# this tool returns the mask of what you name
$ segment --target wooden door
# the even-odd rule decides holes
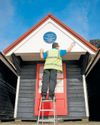
[[[55,89],[56,103],[56,115],[66,115],[68,114],[67,97],[67,82],[66,77],[67,79],[66,72],[66,64],[63,63],[63,73],[57,73],[57,84]],[[37,64],[37,68],[36,81],[36,89],[35,104],[35,110],[34,108],[35,112],[36,117],[38,114],[39,106],[41,95],[41,88],[42,82],[43,68],[43,64]],[[44,105],[45,108],[52,108],[52,103],[50,102],[46,102]],[[51,112],[45,112],[44,115],[47,116],[53,115],[53,113]]]

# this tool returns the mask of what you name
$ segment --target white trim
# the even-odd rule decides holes
[[[83,79],[83,83],[84,93],[85,103],[86,115],[88,118],[89,116],[89,112],[88,99],[87,89],[86,84],[85,75],[82,75]]]
[[[19,90],[20,82],[20,77],[19,75],[17,81],[16,94],[15,104],[14,113],[14,118],[18,117],[17,116],[17,114],[18,102]]]
[[[87,51],[92,54],[95,54],[95,52],[91,50],[88,46],[84,45],[85,44],[80,41],[82,40],[79,40],[66,30],[60,26],[50,18],[47,20],[40,26],[36,29],[30,34],[25,38],[22,40],[23,41],[18,44],[5,55],[8,56],[12,54],[14,51],[14,53],[18,53],[18,49],[31,39],[33,37],[43,28],[47,25],[50,24],[51,24],[58,29],[63,32],[66,36],[70,38],[72,42],[75,41],[78,45],[79,46],[83,48],[85,52],[86,51]],[[47,29],[50,30],[52,29]],[[39,52],[38,50],[37,52]],[[73,51],[74,53],[74,50]]]

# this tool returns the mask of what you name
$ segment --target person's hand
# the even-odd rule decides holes
[[[40,56],[42,60],[43,58],[43,53],[44,51],[41,47],[40,52]]]
[[[43,52],[45,50],[41,48],[40,51],[41,52]]]
[[[76,43],[74,42],[73,41],[67,49],[67,52],[71,52],[72,48],[74,47]]]

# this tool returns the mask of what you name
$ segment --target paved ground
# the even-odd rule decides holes
[[[100,125],[100,122],[95,122],[81,121],[73,121],[75,122],[69,121],[71,122],[68,121],[66,122],[60,122],[55,124],[58,125]],[[15,122],[0,122],[0,125],[36,125],[36,122],[22,122],[19,121]],[[46,123],[43,125],[54,125],[50,123],[46,124]],[[41,124],[40,123],[40,125],[41,125]]]

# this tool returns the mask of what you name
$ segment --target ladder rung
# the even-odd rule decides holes
[[[41,101],[40,101],[40,106],[39,107],[38,121],[37,121],[37,125],[39,125],[39,122],[47,122],[47,123],[53,122],[55,124],[56,121],[55,115],[56,115],[56,107],[55,106],[57,105],[55,103],[56,103],[56,99],[55,98],[53,100],[49,100],[49,99],[43,100],[41,99]],[[48,118],[44,118],[44,112],[48,112],[49,110],[50,112],[54,112],[53,116],[54,115],[53,118],[49,118],[49,119]],[[53,107],[49,109],[49,108],[44,108],[44,106],[42,106],[42,103],[49,102],[53,103]],[[42,116],[39,115],[42,113]],[[42,112],[43,112],[43,113]]]
[[[53,109],[42,109],[39,111],[56,111]]]
[[[56,100],[42,100],[42,102],[54,102]]]
[[[53,119],[39,119],[39,122],[55,122],[55,120]]]

